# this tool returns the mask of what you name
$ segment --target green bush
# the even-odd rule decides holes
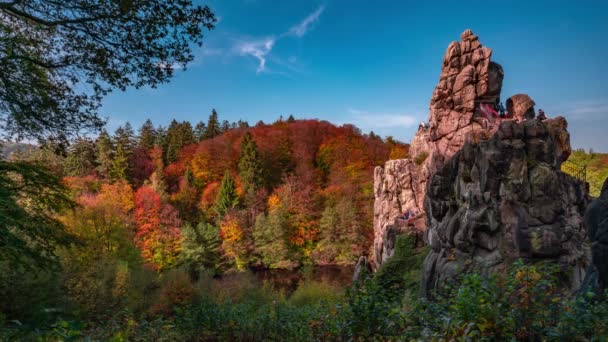
[[[444,286],[436,295],[436,299],[432,302],[421,300],[406,317],[406,337],[428,340],[484,340],[488,341],[503,340],[533,341],[548,340],[560,341],[571,340],[586,340],[586,338],[608,338],[608,322],[605,318],[608,307],[606,302],[593,301],[591,294],[571,300],[559,284],[560,274],[556,266],[551,264],[527,265],[518,260],[508,275],[494,275],[486,277],[475,274],[469,274]]]
[[[419,166],[422,165],[427,158],[429,156],[427,152],[421,152],[421,153],[416,156],[415,156],[414,160],[415,164]]]
[[[428,252],[428,248],[417,248],[416,243],[415,236],[411,234],[406,235],[398,235],[395,242],[395,254],[384,263],[383,263],[376,273],[373,280],[392,300],[400,301],[406,294],[410,297],[417,295],[421,276],[422,265],[425,257]]]

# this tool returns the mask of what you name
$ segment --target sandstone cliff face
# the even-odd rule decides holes
[[[556,260],[563,270],[571,275],[571,284],[575,289],[580,285],[589,260],[583,217],[588,201],[583,183],[560,171],[561,159],[565,149],[569,149],[562,140],[566,124],[562,117],[543,122],[531,120],[518,124],[513,121],[504,121],[492,139],[476,144],[467,144],[443,167],[433,175],[425,201],[427,220],[426,240],[432,248],[425,261],[422,285],[422,292],[427,295],[444,279],[460,273],[473,270],[481,272],[503,271],[517,258]]]
[[[469,141],[478,141],[489,138],[498,127],[496,120],[489,120],[479,114],[479,105],[483,103],[493,104],[498,101],[502,85],[503,71],[501,66],[491,61],[492,50],[481,45],[477,37],[469,29],[462,33],[460,42],[453,42],[449,45],[443,58],[441,76],[430,101],[429,129],[420,129],[410,144],[410,159],[388,161],[384,168],[380,167],[375,168],[374,188],[375,192],[374,223],[375,237],[373,251],[373,263],[378,266],[393,252],[385,242],[390,228],[397,231],[406,230],[410,226],[421,233],[424,228],[424,220],[419,220],[409,225],[396,221],[397,217],[407,209],[422,213],[427,182],[430,176]]]
[[[560,165],[571,153],[566,120],[559,118],[539,122],[534,120],[534,101],[526,94],[517,94],[505,101],[513,119],[495,118],[482,109],[499,102],[503,76],[503,69],[491,60],[492,50],[483,46],[469,29],[461,35],[461,41],[450,43],[443,59],[441,76],[431,98],[428,129],[420,128],[410,143],[410,158],[388,161],[383,168],[376,167],[374,177],[374,229],[373,264],[377,267],[393,254],[395,235],[414,231],[433,248],[425,263],[423,293],[428,293],[442,280],[459,272],[471,270],[490,271],[505,269],[515,257],[555,259],[572,274],[572,285],[577,286],[589,259],[588,247],[584,243],[582,216],[588,199],[583,184],[561,172]],[[399,218],[406,209],[421,214],[413,220],[406,221]]]

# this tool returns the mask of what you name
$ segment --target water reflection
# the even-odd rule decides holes
[[[304,267],[296,270],[274,269],[253,269],[250,274],[254,275],[253,279],[258,282],[260,286],[265,283],[277,290],[282,291],[287,295],[293,293],[303,281],[321,282],[334,287],[343,288],[351,284],[354,270],[354,266],[316,266]],[[226,274],[221,277],[220,282],[231,282],[238,281],[238,279],[251,280],[246,273],[236,273]]]

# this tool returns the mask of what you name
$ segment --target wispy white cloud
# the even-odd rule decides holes
[[[411,127],[417,124],[418,120],[417,116],[404,113],[393,113],[371,112],[352,108],[348,108],[347,113],[351,116],[350,120],[358,126],[368,128],[384,128],[407,127]]]
[[[260,40],[244,41],[237,44],[236,48],[240,55],[248,55],[258,59],[259,63],[255,73],[260,73],[266,70],[266,64],[267,56],[271,51],[275,44],[276,38],[272,37],[268,37]]]
[[[234,49],[239,55],[253,57],[258,60],[258,66],[256,69],[256,73],[268,72],[267,63],[272,50],[278,41],[284,38],[291,37],[301,38],[308,33],[319,19],[326,6],[321,6],[297,24],[291,27],[288,31],[276,36],[274,35],[264,38],[259,38],[243,39],[237,40]],[[271,59],[283,67],[295,72],[299,72],[299,68],[295,65],[297,60],[297,56],[291,56],[285,61],[280,58]],[[272,73],[287,74],[287,72],[275,72]]]
[[[296,25],[292,26],[289,33],[298,37],[301,37],[305,35],[319,19],[320,15],[324,12],[325,6],[320,6],[320,7],[306,17],[306,18]]]

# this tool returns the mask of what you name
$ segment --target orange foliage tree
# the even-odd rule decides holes
[[[249,252],[250,244],[249,238],[243,228],[237,217],[235,215],[227,214],[222,220],[220,224],[220,237],[222,240],[222,248],[225,254],[234,260],[237,269],[242,269],[246,267],[248,262],[247,256]]]
[[[137,232],[135,236],[136,245],[140,248],[143,259],[152,264],[159,270],[168,268],[176,263],[180,248],[181,241],[179,228],[181,223],[178,213],[172,206],[162,201],[160,195],[150,186],[144,185],[138,189],[135,195],[135,203],[134,216],[137,227]]]

